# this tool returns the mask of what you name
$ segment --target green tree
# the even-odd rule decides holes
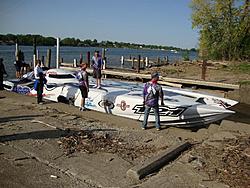
[[[249,29],[250,25],[249,18],[249,0],[238,0],[236,4],[236,0],[192,0],[191,6],[192,10],[192,24],[193,28],[198,28],[200,32],[200,42],[199,46],[201,54],[204,58],[219,59],[229,60],[238,59],[249,59],[250,33]]]

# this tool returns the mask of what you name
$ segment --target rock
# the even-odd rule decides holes
[[[57,179],[58,177],[59,176],[51,175],[49,176],[52,178],[53,178]]]
[[[65,116],[62,118],[65,120],[74,120],[78,118],[77,116],[69,115]]]
[[[236,139],[236,136],[229,132],[223,132],[225,131],[221,132],[218,132],[213,135],[209,138],[209,141],[221,141],[225,139]]]
[[[236,139],[236,136],[229,132],[225,132],[226,131],[222,132],[218,132],[209,137],[208,140],[204,141],[202,144],[203,146],[208,145],[218,148],[222,146],[222,141],[226,139]]]
[[[248,148],[250,147],[246,148],[243,152],[244,155],[248,157],[250,157],[250,148]]]

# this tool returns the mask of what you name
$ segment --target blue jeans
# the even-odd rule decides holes
[[[159,107],[158,105],[154,107],[150,107],[146,105],[145,104],[144,119],[144,120],[142,124],[142,127],[145,128],[147,127],[148,118],[151,108],[153,109],[155,117],[155,124],[156,128],[160,128],[160,122],[159,111]]]

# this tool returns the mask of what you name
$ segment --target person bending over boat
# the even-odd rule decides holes
[[[148,117],[151,109],[153,109],[155,117],[155,125],[158,131],[159,129],[160,131],[160,125],[159,106],[158,102],[159,100],[159,96],[161,100],[161,105],[164,105],[163,98],[163,94],[162,87],[157,83],[159,79],[159,73],[156,72],[151,74],[151,81],[147,82],[144,86],[143,93],[143,104],[145,108],[144,113],[144,120],[142,124],[142,129],[147,129]]]
[[[16,78],[21,78],[21,61],[20,60],[16,60],[15,59],[14,64],[16,71]]]
[[[39,60],[36,65],[34,69],[34,75],[35,79],[34,88],[37,92],[37,103],[39,104],[43,104],[44,101],[42,99],[43,87],[46,82],[46,80],[44,76],[43,69],[41,67],[41,61]]]
[[[96,78],[96,86],[93,87],[100,89],[98,88],[101,88],[101,75],[102,77],[101,71],[103,63],[101,56],[99,55],[99,51],[95,51],[94,56],[92,58],[92,64],[91,62],[93,69],[93,78]]]
[[[79,81],[79,88],[81,92],[82,97],[81,102],[81,107],[79,109],[80,111],[84,111],[86,110],[85,105],[85,98],[88,98],[89,86],[88,77],[88,73],[86,71],[87,65],[86,63],[82,63],[81,65],[81,69],[78,74],[77,77]]]
[[[39,72],[39,79],[36,79],[35,84],[35,86],[34,86],[37,92],[37,102],[38,104],[42,104],[45,102],[41,99],[43,99],[43,88],[45,83],[46,85],[47,81],[43,73],[44,72]]]
[[[7,73],[5,69],[5,67],[3,63],[3,58],[0,58],[0,90],[4,90],[3,82],[3,78],[4,74],[7,75]]]

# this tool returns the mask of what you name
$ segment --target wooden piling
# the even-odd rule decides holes
[[[36,53],[36,59],[38,62],[39,58],[39,50],[37,48]]]
[[[206,60],[203,60],[202,65],[202,70],[201,79],[204,80],[206,79],[206,74],[207,64]]]
[[[106,53],[105,55],[106,49],[104,48],[102,48],[102,59],[105,59],[106,57]]]
[[[42,56],[41,59],[42,66],[45,66],[44,61],[44,56]]]
[[[121,56],[121,66],[125,65],[124,64],[124,56]]]
[[[138,55],[138,60],[137,69],[137,73],[141,72],[140,71],[140,67],[141,55]]]
[[[134,65],[135,59],[133,56],[132,63],[132,69],[136,68],[135,67]]]
[[[142,65],[142,69],[145,69],[145,65],[146,59],[147,58],[143,57]]]
[[[46,63],[46,67],[50,68],[51,60],[51,49],[49,49],[47,50]]]
[[[135,166],[127,171],[127,176],[133,180],[136,181],[138,181],[151,173],[152,173],[158,170],[178,157],[183,152],[188,149],[192,146],[189,142],[182,142],[169,148],[165,151],[147,160],[143,163],[136,166]]]
[[[59,63],[60,57],[60,38],[57,38],[57,49],[56,53],[57,51],[56,56],[56,68],[58,69],[60,66],[60,61]]]
[[[33,66],[35,69],[36,63],[36,37],[34,37],[33,40]]]
[[[87,58],[87,62],[89,68],[90,66],[90,51],[88,51],[86,56]]]
[[[16,39],[16,45],[15,56],[15,60],[18,61],[18,52],[19,50],[18,39]]]
[[[148,56],[147,58],[146,56],[145,63],[146,68],[147,68],[149,64],[149,61]]]
[[[82,53],[80,53],[80,58],[79,62],[81,65],[83,61],[82,54]]]
[[[157,66],[161,65],[160,64],[160,57],[157,57]]]
[[[104,71],[107,67],[107,62],[106,53],[106,49],[104,48],[102,48],[102,55],[103,67]],[[106,75],[103,76],[106,78]]]
[[[73,67],[77,67],[77,59],[74,59],[73,63]]]

